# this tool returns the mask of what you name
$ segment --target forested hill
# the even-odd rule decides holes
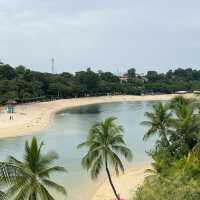
[[[145,75],[138,75],[133,67],[127,73],[128,81],[120,81],[120,78],[113,73],[100,71],[98,73],[94,72],[89,68],[85,71],[76,72],[74,75],[66,72],[59,74],[43,73],[29,70],[23,66],[19,66],[14,68],[7,64],[0,64],[0,103],[4,103],[8,100],[13,99],[23,102],[33,101],[38,99],[43,100],[54,98],[65,98],[87,96],[92,96],[112,94],[136,94],[156,92],[157,93],[173,93],[180,90],[184,90],[191,91],[200,89],[200,70],[193,70],[189,68],[184,70],[180,68],[173,71],[171,70],[165,74],[161,74],[154,71],[150,71]]]

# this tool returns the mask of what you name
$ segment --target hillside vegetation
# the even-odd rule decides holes
[[[189,68],[184,70],[180,68],[174,71],[170,70],[166,74],[162,73],[161,74],[154,71],[148,71],[146,75],[138,75],[134,68],[128,69],[126,76],[129,80],[125,81],[120,81],[120,78],[111,72],[105,72],[101,71],[95,72],[89,68],[85,71],[80,71],[73,74],[65,72],[59,74],[43,73],[29,70],[23,66],[19,66],[14,68],[7,64],[0,64],[0,103],[4,103],[10,99],[14,99],[20,102],[25,102],[37,100],[44,100],[48,99],[77,97],[90,96],[95,96],[111,94],[132,94],[139,95],[143,93],[173,93],[180,90],[184,90],[191,91],[200,89],[200,71],[191,69]]]
[[[149,128],[143,139],[147,139],[153,135],[157,134],[158,139],[153,149],[149,153],[153,160],[153,169],[149,170],[150,174],[145,180],[144,184],[137,191],[132,200],[195,200],[200,199],[200,116],[199,111],[200,105],[199,100],[186,99],[179,96],[174,99],[168,104],[159,103],[153,106],[152,112],[146,112],[147,121],[141,123]]]

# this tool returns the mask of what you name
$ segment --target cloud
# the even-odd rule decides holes
[[[115,72],[119,69],[123,71],[132,66],[141,72],[150,69],[155,69],[161,71],[165,71],[171,67],[184,66],[196,66],[200,65],[198,53],[200,49],[200,43],[199,39],[200,29],[200,15],[199,10],[200,2],[196,0],[170,0],[166,1],[152,0],[112,0],[108,1],[78,0],[71,1],[65,0],[51,1],[53,0],[0,0],[0,58],[6,62],[14,65],[23,64],[35,70],[46,71],[50,71],[50,61],[52,57],[55,57],[57,71],[76,71],[88,67],[95,69],[111,70]]]

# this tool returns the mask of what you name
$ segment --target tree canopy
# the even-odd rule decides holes
[[[45,73],[33,71],[21,65],[14,68],[10,65],[1,63],[0,66],[0,105],[13,98],[19,102],[27,102],[37,100],[46,100],[50,99],[92,96],[123,94],[132,94],[136,95],[154,93],[173,93],[177,91],[184,90],[191,91],[196,90],[200,90],[200,70],[194,70],[190,68],[186,69],[182,69],[170,70],[166,73],[159,73],[155,71],[148,71],[146,75],[137,74],[135,68],[130,68],[125,75],[127,76],[127,81],[120,80],[120,77],[108,71],[104,72],[102,71],[94,72],[89,68],[85,71],[80,71],[73,74],[66,72],[58,74]]]
[[[152,112],[146,112],[147,121],[143,122],[143,124],[149,126],[144,138],[148,139],[152,134],[157,134],[157,140],[153,149],[149,153],[153,160],[151,173],[145,180],[143,185],[139,188],[133,198],[133,200],[169,200],[173,199],[180,200],[193,200],[200,199],[200,126],[199,103],[199,99],[185,99],[184,97],[178,96],[173,99],[168,103],[159,103],[153,106]],[[178,73],[183,71],[179,70]]]

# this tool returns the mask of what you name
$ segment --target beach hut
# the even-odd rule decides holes
[[[5,108],[6,112],[9,113],[14,113],[14,108],[17,103],[15,100],[10,100],[8,101],[7,102]]]

